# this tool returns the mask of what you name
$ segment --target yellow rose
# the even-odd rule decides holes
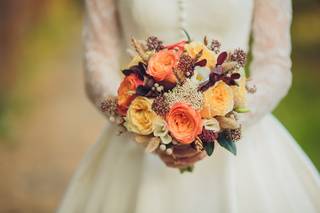
[[[127,66],[127,68],[130,68],[131,67],[139,64],[139,62],[143,62],[142,58],[138,55],[135,55],[131,60]],[[154,53],[154,51],[147,51],[144,56],[148,58],[150,58]]]
[[[127,68],[131,68],[130,67],[140,64],[138,63],[143,61],[139,55],[135,55],[130,62],[127,67]]]
[[[153,101],[149,99],[144,97],[139,96],[133,100],[127,112],[126,120],[125,125],[128,130],[135,133],[143,135],[148,135],[152,133],[154,128],[153,125],[154,120],[156,116],[155,112],[151,109],[152,102]]]
[[[201,116],[204,118],[211,118],[215,116],[224,116],[229,112],[233,110],[234,104],[234,96],[231,87],[222,81],[218,81],[213,87],[211,87],[203,93],[204,97],[204,105],[202,110],[201,111]]]
[[[192,42],[190,43],[185,45],[185,50],[187,51],[188,55],[192,57],[193,59],[202,49],[203,51],[202,55],[199,60],[206,59],[207,61],[207,62],[206,66],[210,68],[215,66],[216,64],[216,59],[217,61],[216,55],[203,44],[204,43],[198,42]]]
[[[233,91],[234,97],[234,101],[235,107],[246,107],[246,98],[247,94],[246,85],[246,77],[243,69],[240,71],[241,77],[238,81],[239,86],[231,86],[231,87]]]

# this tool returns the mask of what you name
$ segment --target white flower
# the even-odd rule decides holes
[[[172,139],[172,138],[169,134],[169,130],[168,130],[166,122],[163,119],[159,118],[155,120],[154,125],[154,130],[153,135],[157,137],[160,137],[161,141],[163,144],[167,144],[171,143]]]
[[[209,77],[211,71],[210,70],[208,67],[204,67],[196,66],[194,70],[194,74],[191,79],[194,82],[202,83],[202,82],[206,81]]]
[[[206,130],[210,130],[215,132],[219,132],[220,130],[220,126],[218,120],[214,119],[216,118],[212,118],[210,119],[204,119],[203,122],[204,127]]]

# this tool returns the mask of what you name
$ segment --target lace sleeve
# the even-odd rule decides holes
[[[253,60],[250,66],[252,84],[257,85],[257,91],[253,95],[249,95],[248,100],[248,104],[251,111],[242,117],[244,125],[253,124],[267,113],[272,111],[287,93],[291,85],[292,76],[291,73],[291,62],[290,55],[291,51],[290,30],[292,12],[291,5],[291,0],[256,0],[255,5],[253,21]]]
[[[119,31],[116,16],[116,7],[113,0],[86,0],[86,13],[83,36],[84,46],[85,83],[87,93],[91,101],[97,106],[98,106],[101,99],[108,95],[115,95],[120,79],[120,75],[118,75],[119,66],[118,62],[119,56]]]

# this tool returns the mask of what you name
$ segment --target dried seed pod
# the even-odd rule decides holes
[[[203,145],[202,141],[198,138],[192,143],[192,146],[195,150],[199,152],[199,151],[203,151],[204,148]]]
[[[241,128],[236,128],[238,129],[233,129],[228,131],[227,138],[232,141],[236,142],[240,140],[241,138]]]
[[[127,130],[125,127],[121,126],[120,125],[117,131],[117,135],[120,135],[128,131]]]
[[[155,99],[152,104],[152,110],[157,114],[161,116],[164,116],[169,110],[169,104],[168,104],[163,96],[159,96],[156,98]]]
[[[143,45],[134,38],[132,36],[131,41],[133,46],[136,51],[143,60],[144,62],[148,62],[149,58],[146,53],[144,49]]]
[[[151,137],[149,136],[140,135],[136,134],[134,137],[134,140],[139,144],[144,144],[150,141]]]
[[[221,128],[224,129],[236,129],[240,127],[240,125],[236,120],[235,118],[221,116],[217,116],[216,118],[219,122]]]
[[[246,62],[247,56],[246,52],[243,52],[245,51],[241,49],[237,49],[230,55],[230,59],[233,61],[237,62],[239,66],[244,67]]]
[[[203,40],[204,45],[207,46],[208,46],[208,39],[206,35]]]
[[[147,38],[147,44],[148,50],[152,50],[159,51],[164,48],[163,42],[159,40],[156,36],[149,36],[151,37]]]
[[[217,40],[212,40],[210,47],[210,49],[216,53],[217,55],[220,51],[221,43]]]
[[[184,74],[185,76],[189,76],[186,73],[190,72],[189,73],[190,75],[193,74],[194,63],[194,59],[188,55],[184,54],[183,53],[180,57],[179,62],[177,65],[177,69],[182,72],[181,75]]]
[[[223,72],[225,73],[230,72],[236,69],[237,67],[237,62],[226,62],[222,64]]]
[[[230,130],[230,136],[232,141],[239,141],[241,139],[242,131],[241,133],[241,128],[237,128],[239,129],[234,129]]]
[[[200,59],[203,54],[203,49],[201,49],[196,55],[194,59],[194,62],[196,62]]]
[[[200,133],[198,140],[199,138],[202,142],[207,143],[212,143],[218,138],[218,134],[213,131],[203,129],[201,135]]]
[[[184,72],[181,70],[176,68],[172,70],[174,71],[173,72],[175,75],[179,84],[181,84],[185,81],[186,77]]]
[[[148,143],[145,149],[146,152],[150,153],[156,150],[159,146],[161,141],[159,137],[152,137]]]
[[[247,84],[246,83],[246,88],[247,92],[252,94],[256,92],[257,90],[257,89],[256,85],[250,86]]]
[[[115,116],[117,112],[117,98],[112,96],[110,96],[106,97],[102,102],[101,100],[100,107],[101,111],[107,116],[110,117]]]

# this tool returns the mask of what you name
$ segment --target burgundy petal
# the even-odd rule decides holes
[[[133,73],[131,69],[126,69],[122,70],[122,73],[126,76],[131,75],[129,74]]]
[[[150,90],[150,88],[140,85],[141,86],[138,86],[136,90],[136,94],[139,96],[145,96]]]
[[[226,59],[228,55],[227,52],[224,52],[220,53],[217,59],[217,62],[216,66],[221,65],[223,64]]]
[[[218,65],[218,66],[214,68],[213,72],[220,75],[223,73],[223,67],[220,65]]]
[[[208,80],[209,81],[206,81],[200,84],[198,88],[198,91],[203,92],[210,88],[213,84],[212,85],[211,81]]]
[[[206,66],[207,62],[207,60],[205,59],[203,59],[199,61],[194,64],[196,66],[202,66],[200,67]]]
[[[233,73],[231,76],[232,79],[238,79],[242,76],[238,73]]]
[[[146,75],[146,65],[140,62],[138,65],[135,65],[131,67],[128,69],[126,69],[122,70],[122,73],[127,76],[133,73],[137,75],[140,80],[144,80],[144,76]]]
[[[219,80],[221,76],[218,74],[214,72],[211,72],[209,76],[209,80],[213,82],[219,81]]]

